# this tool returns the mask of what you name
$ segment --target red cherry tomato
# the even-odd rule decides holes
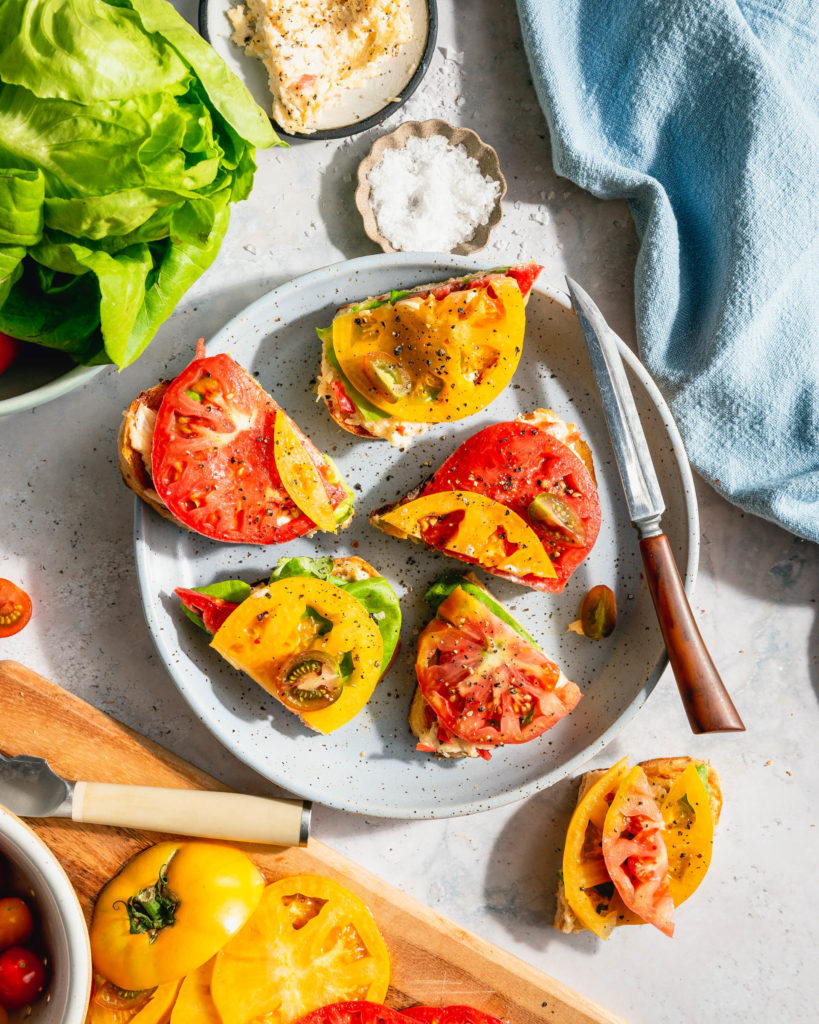
[[[30,950],[21,946],[14,946],[0,954],[0,1005],[9,1010],[19,1009],[33,1002],[43,992],[46,982],[46,970],[42,960]]]
[[[33,931],[33,920],[32,915],[26,903],[18,897],[7,897],[0,900],[0,950],[19,945],[27,940]]]
[[[9,580],[0,577],[0,638],[9,637],[22,630],[31,618],[32,610],[31,600],[26,592]]]
[[[18,340],[0,332],[0,375],[9,367],[19,354],[21,348],[21,344]]]

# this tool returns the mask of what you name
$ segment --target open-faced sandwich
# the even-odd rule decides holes
[[[670,937],[674,931],[672,916],[675,908],[692,895],[704,877],[710,863],[714,830],[720,815],[722,800],[719,775],[708,763],[689,757],[671,757],[645,761],[631,769],[625,757],[607,771],[589,771],[582,776],[578,800],[568,830],[558,891],[555,927],[565,933],[587,929],[605,940],[617,925],[650,923]]]
[[[559,592],[593,546],[600,528],[600,507],[589,449],[575,428],[548,410],[536,410],[512,421],[492,424],[463,442],[428,481],[392,505],[371,514],[371,523],[393,536],[412,539],[499,576],[544,591]]]
[[[581,698],[581,692],[546,655],[526,631],[472,574],[449,573],[432,585],[424,596],[436,614],[419,636],[416,669],[418,686],[410,709],[410,728],[418,740],[417,749],[446,758],[469,756],[490,759],[492,750],[505,744],[519,744],[538,737],[571,711]]]
[[[229,580],[194,589],[175,589],[189,618],[212,635],[211,646],[236,668],[243,671],[312,729],[328,734],[351,720],[364,706],[395,655],[402,618],[398,600],[387,580],[360,557],[320,558],[295,557],[280,559],[268,582],[253,586],[239,580]]]
[[[522,351],[525,323],[525,304],[541,266],[531,263],[385,294],[341,307],[330,327],[317,330],[323,345],[318,391],[334,420],[344,429],[359,436],[385,439],[403,448],[432,424],[458,420],[483,409],[503,391],[515,373]]]
[[[172,381],[164,381],[139,395],[125,412],[118,439],[120,470],[127,485],[160,514],[180,525],[216,540],[260,544],[282,543],[317,529],[333,532],[348,524],[353,514],[352,494],[329,457],[319,452],[293,421],[243,368],[226,354],[207,356],[200,338],[195,359]]]

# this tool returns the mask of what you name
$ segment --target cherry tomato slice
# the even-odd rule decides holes
[[[556,439],[546,426],[516,420],[490,425],[469,438],[445,461],[422,491],[422,496],[442,491],[469,491],[483,494],[511,509],[532,526],[553,564],[556,574],[555,578],[543,578],[530,574],[519,578],[500,570],[488,569],[498,575],[545,591],[562,592],[566,582],[592,548],[599,532],[601,517],[599,497],[592,477],[580,458],[566,445]],[[571,530],[528,514],[537,498],[543,506],[546,494],[559,498],[561,513],[574,525]]]
[[[30,620],[32,612],[32,605],[31,600],[27,593],[8,579],[0,578],[0,638],[9,637],[21,631]]]
[[[330,706],[340,698],[344,686],[344,682],[338,661],[321,650],[307,650],[296,654],[284,664],[275,685],[279,697],[286,706],[300,713],[319,710]]]
[[[42,960],[30,950],[21,946],[14,946],[0,953],[0,1005],[9,1010],[19,1009],[33,1002],[43,992],[46,982],[46,970]]]
[[[560,674],[559,668],[537,648],[525,640],[481,602],[459,587],[439,606],[438,615],[424,630],[419,639],[416,673],[423,696],[443,726],[459,738],[470,742],[494,745],[525,742],[539,736],[572,710],[581,697],[579,688]]]
[[[30,909],[24,901],[17,897],[7,897],[0,900],[0,950],[24,943],[32,933],[33,927],[33,919]]]
[[[316,523],[297,507],[282,481],[275,457],[275,423],[280,408],[244,369],[225,353],[207,358],[200,343],[195,360],[169,385],[158,411],[152,449],[152,476],[157,492],[172,513],[190,529],[217,540],[264,544],[285,542],[312,530]],[[302,437],[305,458],[315,464],[333,509],[347,501],[347,493],[328,463],[307,438]]]

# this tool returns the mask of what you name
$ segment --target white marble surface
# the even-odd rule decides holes
[[[711,758],[723,776],[726,800],[711,870],[696,898],[679,912],[677,934],[671,942],[650,928],[620,929],[607,943],[551,930],[555,873],[574,792],[569,782],[515,806],[473,817],[427,822],[368,820],[319,807],[314,811],[314,834],[449,917],[515,953],[636,1024],[819,1020],[819,986],[815,964],[819,931],[814,873],[819,862],[817,735],[819,731],[817,643],[818,549],[731,507],[701,482],[702,559],[695,606],[701,629],[747,724],[746,735],[692,737],[668,672],[643,711],[597,762],[685,753]],[[121,410],[138,390],[186,363],[194,339],[209,335],[269,287],[321,265],[372,252],[352,203],[354,170],[378,131],[342,142],[307,142],[262,154],[253,196],[235,210],[228,238],[215,265],[189,294],[139,363],[119,376],[109,370],[81,390],[47,406],[0,421],[0,575],[22,582],[34,600],[35,614],[25,632],[0,642],[0,656],[23,662],[236,786],[264,793],[266,784],[230,757],[191,716],[158,661],[142,617],[132,555],[132,501],[121,485],[115,461],[115,437]],[[534,257],[545,263],[544,279],[559,282],[565,270],[588,285],[617,331],[632,341],[631,281],[637,243],[625,204],[599,202],[553,174],[544,122],[531,87],[511,0],[472,0],[468,5],[442,0],[438,53],[423,87],[386,129],[408,118],[438,116],[470,126],[497,148],[509,186],[504,216],[486,251],[488,263]],[[193,3],[178,4],[191,17]]]

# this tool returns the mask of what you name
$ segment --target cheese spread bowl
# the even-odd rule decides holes
[[[273,114],[274,100],[268,81],[268,73],[276,76],[274,36],[270,22],[252,33],[252,20],[257,11],[267,8],[273,11],[277,6],[274,0],[199,0],[198,30],[247,87],[259,105],[270,114],[279,133],[290,138],[317,139],[333,139],[348,136],[374,127],[401,107],[415,91],[429,68],[435,49],[438,19],[436,0],[404,0],[410,25],[407,42],[395,48],[395,52],[379,60],[365,79],[352,86],[341,85],[333,90],[328,102],[322,102],[312,115],[310,123],[299,127],[281,124]],[[303,55],[300,50],[281,55],[283,59],[296,58],[302,72],[318,71],[326,63],[322,49],[318,48],[310,65],[310,54]],[[246,45],[250,51],[259,51],[252,56],[235,41],[234,25],[246,23],[250,40]],[[299,34],[302,40],[318,39],[322,32],[311,32],[308,25],[302,24],[284,38]],[[305,19],[311,16],[309,5],[303,5]],[[306,72],[302,77],[309,80],[315,76]]]
[[[48,954],[47,963],[49,978],[45,992],[31,1007],[31,1013],[24,1019],[31,1024],[81,1024],[85,1020],[91,988],[92,975],[91,954],[87,929],[82,909],[70,881],[53,853],[23,821],[0,805],[0,856],[10,864],[16,890],[30,898],[35,908]],[[16,1022],[19,1016],[16,1012],[11,1014],[11,1021]]]
[[[475,161],[481,175],[497,183],[497,192],[491,210],[469,237],[447,251],[455,255],[469,255],[479,251],[487,245],[492,228],[502,219],[502,200],[507,188],[505,179],[501,171],[496,151],[471,130],[462,126],[454,126],[439,119],[431,119],[423,122],[413,121],[405,122],[394,131],[377,139],[358,168],[358,185],[355,195],[356,206],[362,216],[365,233],[387,253],[400,251],[382,232],[373,206],[370,173],[383,160],[385,152],[404,149],[411,138],[428,139],[434,136],[441,136],[450,147],[463,147],[467,157]]]

